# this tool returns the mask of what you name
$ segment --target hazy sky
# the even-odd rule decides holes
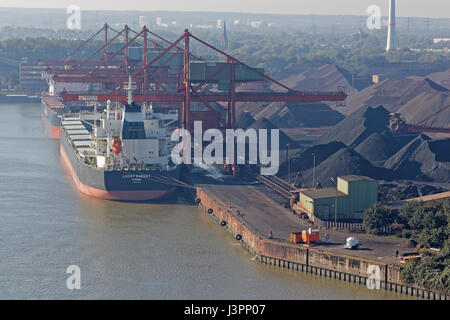
[[[34,8],[38,7],[59,8],[64,8],[70,5],[77,5],[86,10],[155,10],[190,11],[223,11],[257,13],[305,14],[339,14],[366,15],[366,8],[370,5],[377,5],[381,7],[383,16],[388,15],[388,0],[119,0],[6,0],[0,0],[0,6],[17,7],[27,7]],[[397,0],[397,16],[450,18],[450,0]]]

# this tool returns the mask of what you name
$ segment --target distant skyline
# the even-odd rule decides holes
[[[137,10],[146,11],[205,11],[271,14],[300,14],[343,15],[367,15],[366,8],[371,5],[380,5],[382,17],[388,15],[388,0],[275,0],[191,0],[187,1],[183,0],[148,1],[136,0],[119,1],[115,0],[41,0],[1,0],[0,7],[47,8],[65,8],[71,5],[78,5],[83,10],[122,10],[133,11]],[[397,0],[397,17],[406,17],[450,18],[450,1],[446,0]]]

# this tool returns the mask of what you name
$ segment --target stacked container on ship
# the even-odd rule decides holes
[[[128,86],[128,104],[122,107],[113,107],[109,100],[105,111],[100,115],[99,119],[90,123],[82,118],[64,118],[61,124],[60,142],[61,157],[78,189],[85,194],[101,198],[115,200],[138,201],[153,200],[169,195],[175,190],[180,170],[179,166],[174,165],[170,159],[171,150],[171,142],[167,127],[178,119],[178,114],[166,114],[154,112],[152,107],[142,107],[131,100],[131,80]]]

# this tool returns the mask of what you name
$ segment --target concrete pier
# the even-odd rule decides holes
[[[365,285],[370,281],[368,271],[370,265],[379,268],[381,278],[379,282],[380,289],[387,290],[425,299],[446,300],[450,297],[448,292],[444,293],[412,286],[401,281],[400,274],[400,267],[392,255],[382,256],[385,250],[393,251],[392,238],[387,238],[385,243],[381,243],[377,237],[371,237],[376,249],[372,250],[350,251],[343,249],[344,240],[346,235],[341,235],[342,241],[338,246],[321,246],[307,248],[303,245],[288,242],[289,232],[304,230],[307,225],[302,225],[301,219],[266,196],[257,195],[256,187],[252,185],[236,183],[217,183],[211,184],[205,183],[199,184],[194,181],[197,188],[192,195],[204,212],[232,234],[248,252],[255,256],[260,263],[290,270],[310,273],[343,281]],[[267,230],[273,230],[274,238],[269,240]],[[337,233],[330,236],[334,240],[340,237]]]

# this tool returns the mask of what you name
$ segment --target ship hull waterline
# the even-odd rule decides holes
[[[55,139],[59,139],[60,137],[60,125],[52,125],[42,111],[41,113],[41,117],[44,124],[44,128],[45,132],[50,138]]]
[[[145,190],[145,185],[132,189],[128,187],[121,190],[119,183],[115,189],[99,188],[82,181],[76,171],[85,170],[85,168],[82,168],[83,164],[79,164],[79,168],[75,169],[72,163],[77,160],[74,150],[66,150],[68,146],[68,142],[64,136],[64,135],[61,131],[60,142],[60,154],[62,165],[66,170],[75,186],[80,192],[89,196],[110,200],[127,201],[150,201],[168,197],[174,194],[177,188],[167,184],[152,182],[149,184],[153,187]],[[100,177],[104,172],[100,170],[95,170]],[[91,178],[95,175],[87,173]],[[133,173],[124,173],[122,174],[129,175]],[[110,180],[107,178],[103,178],[101,179]],[[177,178],[178,173],[176,175]]]

